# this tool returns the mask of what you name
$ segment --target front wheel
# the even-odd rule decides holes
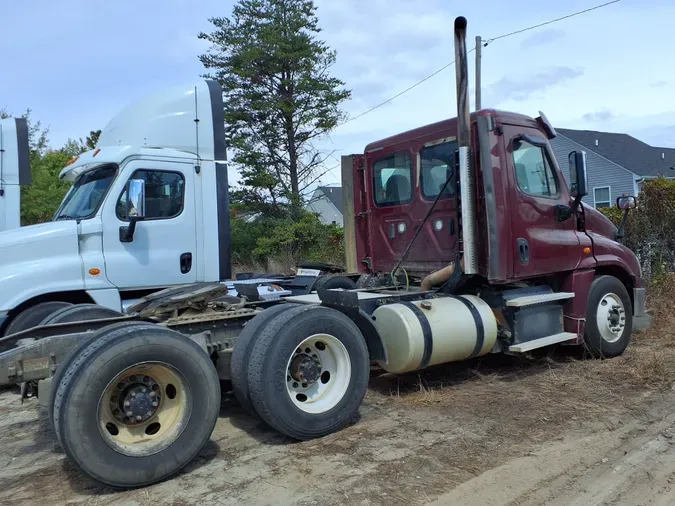
[[[593,282],[590,289],[586,317],[584,340],[587,347],[594,356],[600,358],[611,358],[622,354],[630,342],[632,331],[632,304],[625,286],[617,278],[610,276],[599,276]]]
[[[279,315],[268,323],[259,335],[251,352],[248,371],[248,378],[250,398],[257,414],[272,427],[292,438],[306,440],[324,436],[342,428],[355,416],[366,392],[369,375],[369,354],[364,338],[356,325],[345,315],[335,310],[318,306],[291,309]]]
[[[152,484],[173,475],[191,461],[208,441],[216,423],[220,405],[220,387],[216,371],[208,355],[195,343],[181,334],[158,326],[118,324],[110,326],[81,350],[68,366],[56,388],[53,403],[53,423],[62,447],[70,459],[81,471],[100,482],[114,487],[128,488]]]

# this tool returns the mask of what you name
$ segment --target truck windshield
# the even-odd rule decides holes
[[[72,187],[66,195],[59,209],[54,217],[54,221],[62,220],[81,219],[85,219],[94,215],[97,211],[115,177],[117,170],[116,165],[106,165],[83,174],[76,179]]]

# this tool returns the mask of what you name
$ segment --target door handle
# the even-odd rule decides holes
[[[522,265],[527,265],[529,262],[529,244],[527,240],[520,237],[517,241],[519,260]]]
[[[182,274],[186,274],[191,270],[192,264],[192,253],[185,253],[180,256],[180,269]]]

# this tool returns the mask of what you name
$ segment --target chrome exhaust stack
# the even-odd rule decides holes
[[[461,235],[463,258],[463,272],[469,275],[477,273],[476,229],[476,205],[475,182],[472,159],[471,148],[470,115],[468,89],[468,70],[466,38],[467,19],[461,16],[455,19],[454,26],[455,58],[457,97],[457,117],[458,131],[457,136],[459,148],[459,171],[461,215]]]

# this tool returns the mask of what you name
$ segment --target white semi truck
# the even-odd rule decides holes
[[[74,304],[101,312],[102,307],[119,313],[141,297],[171,286],[203,282],[225,281],[232,290],[231,273],[229,198],[221,85],[214,81],[201,81],[194,85],[170,88],[151,94],[126,107],[103,128],[96,148],[73,158],[60,174],[60,178],[74,183],[50,222],[0,232],[0,336],[18,332],[37,325],[56,310]],[[19,174],[30,173],[27,158],[20,158],[15,149],[4,153],[4,167],[18,168]],[[261,298],[291,294],[291,290],[280,289],[278,284],[258,288]],[[127,215],[128,191],[134,198],[143,192],[145,209],[134,209]],[[20,133],[23,119],[1,124],[17,125]]]
[[[6,118],[0,120],[0,232],[20,227],[20,186],[30,184],[31,178],[29,155],[29,135],[27,121],[23,118]]]

